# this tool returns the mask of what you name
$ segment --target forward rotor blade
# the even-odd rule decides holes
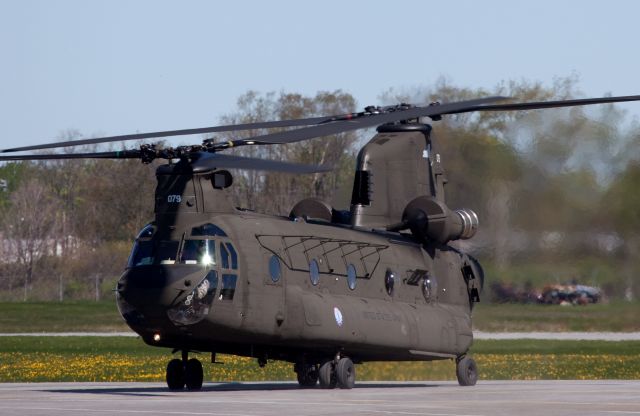
[[[68,153],[46,154],[16,155],[6,156],[0,156],[0,161],[40,160],[58,160],[81,159],[141,159],[141,152],[138,150],[126,150],[124,151],[96,152],[97,153]]]
[[[75,140],[12,148],[0,150],[0,153],[27,151],[49,149],[73,146],[88,145],[131,140],[138,140],[176,136],[200,134],[217,132],[238,131],[264,128],[310,126],[319,128],[323,133],[312,136],[305,134],[304,138],[287,141],[284,136],[279,140],[270,142],[266,141],[259,144],[285,143],[298,141],[314,137],[334,134],[339,132],[352,130],[404,119],[408,119],[430,115],[422,113],[426,110],[432,111],[437,107],[452,106],[451,110],[473,105],[500,100],[504,97],[491,97],[477,100],[473,100],[439,106],[417,107],[388,113],[378,114],[357,118],[355,114],[350,114],[299,119],[217,126],[191,129],[185,129],[111,136],[98,138]],[[258,136],[263,137],[280,136],[281,132],[272,135]],[[323,132],[330,126],[335,126],[327,133]],[[344,129],[336,128],[336,126],[350,126]],[[359,122],[364,124],[346,124]],[[291,131],[296,132],[305,128]],[[248,138],[245,142],[253,141]],[[399,117],[400,113],[405,115]]]
[[[481,104],[504,100],[508,98],[496,96],[452,103],[410,108],[386,113],[376,114],[344,121],[308,127],[304,127],[299,129],[253,137],[248,139],[234,141],[234,145],[251,144],[280,144],[297,142],[317,137],[326,136],[398,121],[458,112],[463,112],[470,108],[481,108]]]
[[[27,151],[49,149],[73,146],[91,145],[104,143],[167,137],[211,133],[218,132],[239,131],[265,128],[292,127],[306,126],[330,122],[349,115],[342,116],[328,116],[299,119],[250,123],[199,128],[162,131],[145,133],[110,136],[98,138],[75,140],[12,148],[0,150],[0,153]]]
[[[279,172],[303,174],[310,173],[315,173],[331,171],[332,167],[324,165],[309,165],[278,161],[265,159],[251,158],[215,153],[201,153],[199,157],[191,163],[194,172],[203,172],[215,168],[241,169],[248,170],[275,171]]]
[[[581,99],[546,101],[489,105],[482,105],[454,111],[449,111],[441,114],[453,114],[477,111],[515,111],[563,107],[588,105],[621,102],[640,101],[640,95],[635,95],[631,96],[626,96],[608,97]]]

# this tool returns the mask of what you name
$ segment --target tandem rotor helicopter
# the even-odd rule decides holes
[[[455,360],[457,379],[462,386],[475,385],[478,375],[475,361],[466,355],[473,341],[471,317],[474,304],[480,301],[484,277],[479,261],[449,245],[450,241],[472,238],[478,227],[478,216],[470,209],[451,210],[446,204],[444,190],[446,181],[430,123],[446,115],[479,111],[512,111],[640,100],[640,95],[571,100],[501,104],[505,97],[490,97],[444,104],[368,107],[362,112],[333,116],[126,135],[37,145],[1,150],[0,161],[91,158],[112,159],[168,160],[156,169],[155,217],[137,236],[126,268],[116,286],[117,307],[126,322],[148,345],[171,348],[182,357],[169,361],[165,376],[169,389],[199,390],[203,382],[203,366],[197,358],[188,358],[191,352],[210,352],[213,363],[219,353],[257,358],[258,364],[264,366],[268,359],[292,362],[300,387],[353,388],[356,377],[355,364],[371,361],[406,361]],[[226,155],[223,151],[232,147],[284,144],[375,126],[378,133],[360,150],[357,160],[350,211],[338,211],[322,200],[311,198],[296,203],[289,216],[270,216],[235,208],[230,200],[231,173],[225,169],[273,170],[299,174],[331,170],[325,166],[312,166]],[[106,152],[14,155],[8,153],[182,135],[283,127],[298,127],[282,132],[222,142],[206,140],[199,145],[162,148],[152,144],[142,144],[139,149]]]

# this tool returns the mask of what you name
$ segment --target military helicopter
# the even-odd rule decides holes
[[[474,304],[480,300],[485,275],[477,260],[450,245],[451,241],[472,238],[480,221],[471,209],[450,210],[445,201],[445,176],[430,122],[447,115],[478,111],[512,111],[640,100],[640,95],[540,102],[500,103],[505,97],[489,97],[459,102],[421,106],[403,104],[385,107],[368,107],[362,112],[332,116],[125,135],[4,149],[0,161],[92,158],[113,159],[168,160],[156,169],[155,218],[138,233],[125,270],[116,286],[117,307],[125,321],[149,345],[170,348],[181,357],[170,360],[166,369],[166,383],[171,390],[200,390],[204,379],[201,361],[188,355],[193,352],[210,353],[214,364],[218,353],[256,358],[261,367],[270,359],[292,362],[300,387],[354,388],[356,376],[355,364],[371,361],[407,361],[454,360],[457,378],[461,386],[475,385],[478,375],[476,364],[467,354],[473,340],[471,316]],[[358,153],[350,211],[337,211],[324,201],[313,198],[296,202],[289,216],[269,216],[233,207],[229,190],[234,180],[228,169],[274,170],[300,174],[330,170],[328,166],[312,166],[227,155],[222,151],[239,146],[285,144],[375,126],[378,132]],[[278,127],[294,128],[281,132],[220,142],[209,139],[197,145],[164,148],[151,144],[116,152],[6,155],[10,153],[119,141]]]

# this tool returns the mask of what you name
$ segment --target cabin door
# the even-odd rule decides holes
[[[267,256],[268,271],[264,279],[265,297],[271,306],[263,309],[272,311],[276,327],[280,327],[284,321],[286,314],[286,267],[278,255],[270,253]]]

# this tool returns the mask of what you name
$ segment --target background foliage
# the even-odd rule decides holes
[[[640,125],[613,105],[524,112],[466,114],[448,117],[435,124],[436,150],[442,157],[449,182],[447,189],[448,204],[453,208],[470,207],[480,214],[481,230],[474,239],[458,244],[481,259],[486,268],[488,280],[539,286],[573,280],[602,287],[610,298],[631,299],[640,295],[639,267],[634,260],[640,249],[640,193]],[[145,166],[136,161],[73,161],[7,163],[0,167],[0,178],[7,180],[7,189],[0,193],[0,300],[38,300],[101,299],[112,289],[125,263],[131,243],[137,231],[153,218],[154,166]],[[333,173],[301,176],[253,172],[235,172],[234,200],[238,206],[274,214],[287,214],[296,201],[312,195],[331,201],[336,208],[348,209],[353,171],[358,148],[375,133],[367,130],[284,146],[245,147],[236,151],[244,155],[308,163],[327,163],[337,167]],[[305,96],[292,92],[266,93],[248,92],[238,99],[236,111],[222,118],[219,123],[234,123],[352,112],[358,107],[354,98],[342,90]],[[576,78],[562,78],[550,86],[524,80],[507,81],[490,90],[460,88],[442,79],[430,86],[409,91],[389,90],[380,94],[381,103],[451,101],[489,95],[505,95],[528,101],[582,97]],[[70,130],[59,135],[61,140],[83,137],[78,131]],[[249,131],[242,134],[255,135],[265,131]]]

